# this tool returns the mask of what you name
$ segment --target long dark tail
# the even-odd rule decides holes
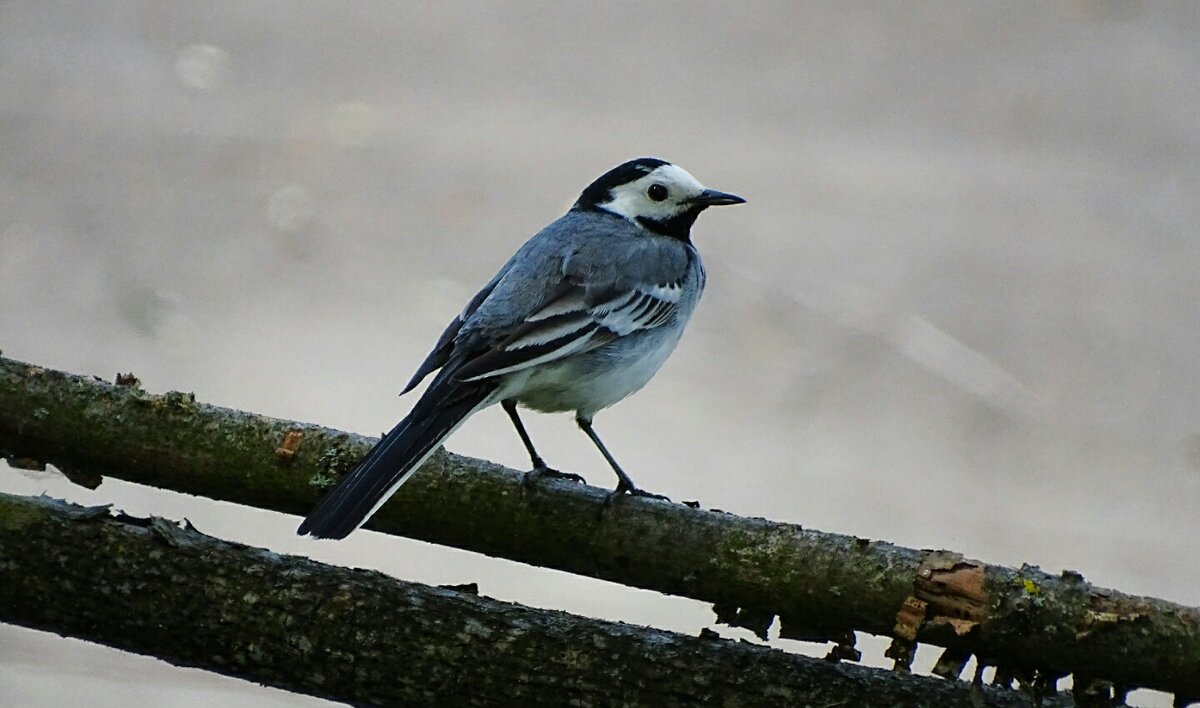
[[[363,524],[410,476],[457,427],[483,404],[491,391],[489,386],[478,386],[468,390],[447,391],[448,385],[435,381],[408,416],[398,423],[328,495],[323,498],[298,528],[297,533],[322,538],[342,539]]]

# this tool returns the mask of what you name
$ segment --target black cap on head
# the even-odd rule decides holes
[[[602,175],[584,189],[576,203],[576,207],[589,208],[594,208],[610,199],[610,190],[615,187],[641,178],[658,168],[671,163],[660,159],[645,157],[632,160],[617,166]]]

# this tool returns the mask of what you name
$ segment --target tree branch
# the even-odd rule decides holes
[[[488,706],[497,705],[726,705],[733,697],[742,706],[817,705],[972,706],[1024,706],[1028,699],[1013,692],[822,661],[740,642],[696,637],[528,608],[458,591],[406,583],[373,571],[344,569],[222,541],[159,518],[141,519],[111,515],[106,507],[85,508],[45,498],[32,499],[0,494],[0,619],[88,639],[120,648],[329,699],[378,705]]]
[[[969,654],[1002,668],[1002,675],[1054,677],[1073,673],[1081,687],[1103,678],[1123,690],[1143,686],[1175,693],[1180,703],[1200,697],[1200,610],[1092,586],[1076,574],[1049,575],[1032,566],[1014,569],[980,563],[949,552],[918,551],[888,544],[645,499],[622,499],[602,516],[597,513],[604,490],[552,482],[523,493],[519,473],[482,461],[439,452],[372,521],[369,528],[714,603],[720,619],[762,632],[779,615],[783,637],[836,640],[851,629],[899,637],[891,653],[904,665],[915,640],[950,648],[942,663],[950,676]],[[305,513],[328,485],[364,453],[373,440],[343,432],[200,404],[189,394],[150,395],[131,385],[119,386],[0,358],[0,455],[55,464],[77,479],[104,474],[132,481],[290,513]]]

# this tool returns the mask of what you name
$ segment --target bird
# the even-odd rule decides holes
[[[311,511],[296,532],[318,538],[342,539],[365,523],[461,424],[475,413],[498,402],[511,420],[533,464],[522,483],[530,484],[543,477],[583,478],[550,468],[538,453],[518,413],[518,406],[541,412],[573,412],[576,421],[618,477],[617,487],[604,499],[606,504],[622,494],[658,497],[635,486],[592,427],[594,415],[643,388],[675,349],[705,287],[705,271],[690,232],[699,214],[709,207],[745,203],[744,198],[705,187],[684,169],[665,160],[643,157],[617,165],[589,184],[566,213],[530,238],[447,326],[400,395],[404,395],[437,372],[412,409]]]

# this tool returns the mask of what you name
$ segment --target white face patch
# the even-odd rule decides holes
[[[658,221],[666,221],[690,208],[689,200],[698,197],[706,188],[684,169],[670,163],[657,168],[642,178],[619,186],[611,190],[611,200],[597,205],[601,208],[637,223],[638,216]],[[666,190],[666,197],[657,201],[650,195],[661,196],[661,188]]]

